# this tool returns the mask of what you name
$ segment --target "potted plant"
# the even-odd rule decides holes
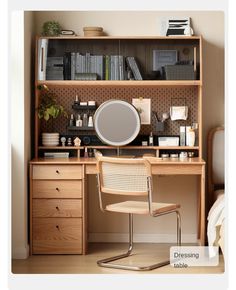
[[[43,24],[43,28],[41,29],[43,29],[42,34],[44,36],[56,36],[60,35],[61,31],[61,24],[60,26],[59,22],[53,21],[48,21]]]
[[[50,119],[52,127],[50,131],[54,131],[54,119],[59,118],[57,117],[62,116],[67,117],[67,113],[62,105],[58,104],[57,101],[55,93],[49,90],[49,88],[45,85],[38,85],[38,87],[37,87],[40,92],[39,101],[39,105],[37,109],[39,119],[44,119],[47,123]],[[54,133],[42,133],[42,141],[43,145],[51,146],[55,146],[59,144],[59,133],[52,132]]]

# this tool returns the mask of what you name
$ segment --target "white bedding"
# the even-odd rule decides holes
[[[215,246],[219,245],[221,248],[224,255],[224,230],[225,210],[225,197],[223,193],[223,191],[218,197],[217,199],[211,208],[208,215],[208,224],[207,228],[208,244],[210,246]]]

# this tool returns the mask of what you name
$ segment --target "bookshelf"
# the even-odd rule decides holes
[[[130,102],[133,97],[147,97],[152,99],[152,109],[157,110],[167,110],[169,106],[171,98],[176,96],[186,98],[191,113],[189,122],[198,122],[197,144],[193,147],[183,146],[174,147],[144,146],[126,146],[125,149],[130,149],[157,150],[161,152],[167,150],[194,150],[200,158],[202,155],[202,48],[202,36],[185,37],[181,36],[170,37],[150,36],[113,36],[91,37],[67,36],[65,37],[36,37],[36,45],[35,88],[41,84],[46,85],[57,94],[58,99],[69,112],[73,112],[72,105],[76,93],[83,101],[87,101],[92,98],[98,105],[107,100],[113,98],[118,98],[126,100]],[[137,61],[144,80],[54,80],[40,79],[39,76],[40,65],[45,64],[46,60],[42,58],[42,52],[39,44],[42,39],[47,40],[48,44],[47,49],[47,56],[63,57],[64,53],[78,52],[83,55],[89,53],[92,55],[111,55],[134,56]],[[179,55],[179,60],[186,61],[194,58],[194,48],[196,48],[196,60],[197,74],[195,80],[169,80],[157,79],[152,70],[153,66],[153,50],[177,50]],[[74,150],[79,156],[79,152],[85,148],[84,144],[80,148],[71,146],[61,147],[63,146],[49,147],[41,146],[40,139],[41,133],[47,129],[47,125],[43,124],[39,119],[35,110],[35,157],[37,157],[45,150]],[[59,118],[56,121],[56,129],[61,133],[69,133],[67,121]],[[175,135],[180,125],[173,122],[168,123],[168,133]],[[151,126],[142,126],[141,133],[147,134],[154,128]],[[35,89],[35,108],[37,108],[39,103],[39,91]],[[104,149],[115,149],[108,146],[89,146],[88,144],[87,148]]]

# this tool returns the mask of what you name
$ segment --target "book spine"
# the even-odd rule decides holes
[[[71,80],[74,80],[75,79],[75,75],[76,67],[75,68],[76,64],[76,56],[74,52],[72,52],[71,55]]]
[[[109,60],[109,56],[107,54],[105,57],[105,80],[109,80],[109,62],[110,64]]]
[[[132,57],[132,61],[134,70],[134,72],[135,70],[136,80],[142,80],[143,79],[138,66],[136,61],[134,57]]]

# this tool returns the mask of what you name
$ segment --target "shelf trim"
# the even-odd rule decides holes
[[[70,39],[75,40],[200,40],[202,36],[201,35],[193,36],[150,36],[133,36],[135,35],[129,36],[97,36],[93,37],[79,36],[71,35],[73,36],[53,36],[55,37],[49,36],[39,36],[36,38],[41,39],[55,39],[66,40]]]
[[[139,149],[146,150],[150,149],[155,150],[199,150],[199,146],[123,146],[121,147],[118,148],[122,149]],[[101,145],[102,146],[96,145],[95,146],[91,145],[85,146],[87,145],[83,146],[77,146],[79,147],[73,146],[39,146],[38,148],[41,150],[55,149],[60,150],[67,150],[65,149],[72,150],[77,150],[84,149],[85,147],[89,149],[91,148],[98,149],[116,149],[119,147],[115,146]]]
[[[58,81],[47,80],[43,81],[37,81],[37,84],[40,85],[44,84],[47,85],[62,86],[60,85],[75,86],[201,86],[203,81],[199,80],[177,80],[175,81],[163,80],[157,81],[159,80],[142,80],[144,81],[135,80],[131,81],[127,80],[109,80],[87,81],[82,81],[68,80]]]

